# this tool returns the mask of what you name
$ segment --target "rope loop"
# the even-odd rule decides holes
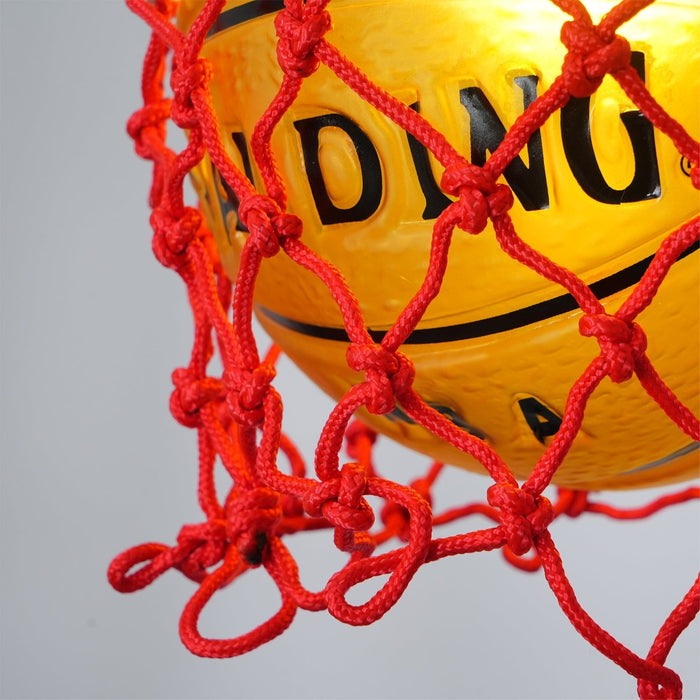
[[[522,489],[515,484],[503,482],[492,485],[487,491],[487,499],[489,504],[500,511],[500,521],[507,534],[507,545],[516,556],[522,556],[529,551],[540,534],[546,530],[553,518],[553,510],[551,502],[544,495],[534,495]]]
[[[148,543],[131,548],[118,555],[111,563],[108,572],[108,578],[112,587],[121,592],[132,592],[144,588],[170,568],[176,568],[193,581],[201,583],[208,574],[207,568],[213,566],[223,559],[227,548],[227,540],[223,521],[209,521],[198,524],[187,524],[182,527],[177,539],[177,545],[173,547],[158,543]],[[131,574],[130,570],[139,565],[143,565]]]
[[[198,379],[190,368],[177,368],[172,374],[172,380],[175,387],[171,395],[170,404],[171,412],[178,422],[185,427],[196,428],[202,426],[199,410],[212,401],[223,396],[223,385],[221,381],[214,378],[205,377]]]
[[[250,566],[258,566],[262,563],[264,552],[271,536],[275,533],[275,529],[280,522],[283,514],[278,492],[266,487],[260,487],[244,491],[236,488],[230,493],[225,511],[226,519],[226,532],[229,539],[238,549],[241,555]]]
[[[562,68],[562,75],[566,87],[573,97],[581,98],[590,96],[597,90],[606,74],[619,71],[630,65],[631,51],[629,43],[624,37],[614,34],[609,41],[602,38],[596,26],[576,20],[564,23],[561,30],[561,40],[568,50]]]
[[[314,487],[304,496],[304,508],[307,514],[313,517],[323,517],[335,526],[354,532],[370,530],[374,522],[374,512],[363,496],[367,491],[367,476],[365,468],[359,464],[351,462],[343,466],[340,477],[321,482]]]
[[[478,234],[484,230],[490,218],[495,219],[504,215],[509,211],[514,202],[513,194],[509,187],[503,184],[497,184],[487,175],[483,169],[468,162],[457,162],[448,166],[442,175],[441,184],[442,190],[460,198],[450,206],[458,215],[459,219],[458,224],[459,228],[470,234]]]
[[[325,10],[318,10],[300,18],[294,14],[292,8],[288,7],[276,16],[275,21],[276,32],[279,39],[277,46],[277,57],[280,65],[285,74],[293,78],[300,79],[306,78],[315,72],[320,62],[314,53],[315,47],[323,37],[332,27],[331,15]],[[302,15],[306,15],[306,11],[302,10]]]
[[[301,236],[303,228],[301,219],[296,215],[282,212],[276,202],[272,198],[254,193],[243,198],[238,213],[241,221],[249,231],[255,245],[263,257],[272,257],[279,252],[281,241],[287,238],[297,238]]]
[[[371,391],[367,405],[367,409],[374,414],[385,414],[395,409],[395,396],[402,396],[412,385],[415,374],[413,363],[402,353],[389,351],[379,344],[363,344],[353,343],[348,346],[346,353],[347,365],[355,371],[366,373],[367,382]]]
[[[606,360],[608,373],[612,381],[616,383],[621,383],[630,379],[634,373],[637,363],[644,355],[647,345],[646,335],[640,326],[634,322],[627,322],[614,316],[604,314],[587,314],[580,319],[579,328],[581,335],[588,337],[595,336],[599,342],[602,356]]]
[[[192,94],[195,90],[203,88],[211,79],[214,70],[209,60],[199,58],[184,69],[174,68],[171,77],[171,86],[173,90],[172,119],[178,126],[184,129],[193,129],[199,125],[199,118],[192,101]]]
[[[272,381],[276,375],[274,365],[263,363],[252,371],[233,369],[224,372],[224,385],[227,389],[226,400],[227,405],[234,419],[243,426],[254,427],[260,425],[264,418],[263,402]]]
[[[128,593],[143,589],[174,565],[172,553],[173,550],[166,545],[158,543],[145,543],[125,550],[115,557],[110,564],[107,575],[110,583],[116,591]],[[143,565],[134,572],[130,573],[131,569],[139,565]]]

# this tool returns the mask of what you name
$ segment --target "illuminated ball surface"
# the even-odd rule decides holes
[[[416,365],[415,390],[430,404],[492,446],[519,478],[526,478],[558,428],[570,388],[599,350],[596,340],[579,335],[580,311],[564,291],[502,253],[490,226],[477,237],[455,230],[443,287],[403,349]],[[288,210],[303,218],[305,243],[340,269],[357,297],[371,331],[387,330],[417,290],[426,273],[433,223],[449,201],[438,187],[442,168],[416,140],[354,94],[324,65],[308,80],[273,135],[272,147],[289,194]],[[655,130],[609,75],[593,97],[573,99],[541,128],[504,174],[516,197],[510,217],[524,241],[584,279],[612,314],[626,299],[666,235],[700,212],[700,197],[690,182],[689,169],[667,137]],[[526,2],[461,0],[347,2],[329,4],[335,25],[326,37],[385,90],[421,113],[475,164],[483,164],[515,119],[560,73],[565,50],[558,37],[562,23],[569,18],[545,0]],[[618,386],[605,379],[588,404],[581,432],[553,480],[561,486],[586,489],[643,487],[690,478],[698,473],[698,448],[645,393],[636,378]],[[274,18],[279,3],[227,3],[201,52],[214,67],[211,89],[223,139],[233,160],[260,186],[262,182],[249,150],[254,126],[278,89],[283,76],[276,60]],[[281,254],[264,260],[256,292],[256,315],[269,334],[314,382],[336,399],[363,377],[346,367],[347,342],[340,313],[323,283]],[[700,135],[700,53],[697,48],[700,7],[696,2],[656,2],[619,30],[631,43],[634,65],[655,99],[697,139]],[[698,246],[694,246],[674,266],[651,305],[636,319],[648,335],[648,355],[663,380],[693,412],[698,409]],[[247,234],[237,219],[237,201],[207,159],[195,172],[196,184],[228,275],[235,281],[238,257]],[[423,453],[472,470],[481,466],[414,423],[398,407],[391,415],[362,417],[379,431]],[[186,29],[202,5],[199,0],[184,0],[177,21]],[[612,3],[586,2],[595,22]]]

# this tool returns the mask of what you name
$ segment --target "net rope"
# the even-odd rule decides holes
[[[585,282],[529,246],[518,235],[508,214],[514,200],[509,186],[496,182],[536,130],[571,97],[591,96],[609,73],[657,130],[666,134],[689,164],[693,187],[700,189],[700,145],[654,100],[630,62],[630,46],[616,30],[654,0],[622,0],[596,26],[579,0],[551,0],[570,17],[560,34],[567,51],[560,76],[518,118],[482,168],[470,163],[420,115],[374,83],[324,37],[332,25],[327,0],[288,0],[275,19],[278,59],[284,76],[275,97],[256,125],[250,144],[265,188],[260,194],[225,152],[208,85],[212,66],[198,54],[225,1],[208,0],[185,35],[173,23],[176,1],[127,0],[127,5],[153,29],[142,74],[143,105],[127,123],[138,155],[154,163],[150,201],[154,253],[161,263],[177,272],[185,283],[194,316],[194,341],[189,365],[173,371],[172,415],[184,426],[197,430],[199,450],[198,498],[205,519],[182,527],[174,546],[151,542],[127,549],[113,560],[107,573],[112,586],[123,593],[140,590],[174,567],[199,585],[180,617],[180,636],[190,652],[207,657],[228,657],[249,652],[287,630],[298,610],[327,611],[343,622],[362,626],[380,619],[397,601],[420,566],[451,555],[501,549],[509,562],[529,572],[541,569],[564,614],[587,641],[638,680],[639,697],[681,697],[683,683],[664,663],[672,646],[700,609],[700,576],[665,621],[645,658],[637,655],[599,626],[578,603],[548,528],[555,518],[593,512],[620,519],[645,517],[665,507],[700,497],[697,486],[663,497],[645,507],[625,510],[599,503],[587,492],[559,488],[554,504],[543,494],[581,427],[587,400],[606,376],[618,384],[635,377],[675,424],[695,441],[700,439],[700,422],[663,382],[645,354],[647,338],[635,319],[648,306],[678,256],[700,238],[699,216],[667,235],[643,277],[617,312],[609,315]],[[560,428],[526,481],[520,485],[493,449],[426,404],[413,389],[414,367],[400,349],[439,290],[454,229],[478,236],[490,221],[503,252],[570,292],[582,310],[580,334],[598,339],[600,350],[571,388]],[[272,133],[307,78],[323,63],[356,93],[423,144],[444,168],[440,187],[455,198],[435,220],[428,270],[417,292],[379,343],[370,336],[358,302],[339,271],[304,244],[302,220],[286,210],[286,192],[270,143]],[[281,429],[283,405],[274,383],[277,346],[261,359],[252,326],[254,289],[264,259],[282,254],[323,280],[341,313],[350,342],[346,363],[365,377],[336,404],[323,427],[315,455],[315,475],[309,476],[302,456]],[[376,434],[352,416],[362,406],[376,415],[392,411],[398,402],[409,418],[478,460],[493,479],[484,501],[433,514],[430,492],[443,467],[438,462],[408,487],[381,477],[372,460]],[[227,278],[200,210],[185,204],[183,181],[206,153],[240,202],[238,214],[248,232],[234,286]],[[265,623],[234,639],[203,638],[198,627],[201,612],[215,593],[251,568],[264,567],[280,591],[281,607]],[[349,557],[319,592],[306,589],[284,539],[292,534],[320,528],[333,529],[335,546]],[[476,514],[488,516],[495,526],[434,539],[433,527]],[[347,592],[358,583],[386,574],[389,579],[363,605],[348,604]],[[188,145],[178,153],[166,145],[168,121],[188,132]],[[230,475],[230,491],[220,500],[213,476],[218,459]],[[217,350],[224,370],[217,374],[209,365]],[[376,513],[365,496],[381,498],[384,504]],[[340,464],[343,448],[350,460]],[[394,547],[377,554],[378,545]],[[168,74],[172,95],[165,94]]]

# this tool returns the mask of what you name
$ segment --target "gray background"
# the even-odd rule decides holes
[[[187,361],[192,326],[182,284],[152,258],[146,204],[149,166],[136,158],[124,128],[128,114],[139,106],[139,64],[146,45],[147,29],[117,0],[0,1],[2,32],[2,222],[2,403],[0,688],[4,698],[415,698],[426,697],[557,698],[635,697],[635,681],[583,641],[565,619],[541,574],[528,575],[509,568],[498,553],[458,557],[424,567],[396,608],[369,629],[343,626],[325,613],[301,613],[284,636],[245,657],[220,662],[192,657],[178,641],[177,618],[194,585],[175,572],[168,573],[143,592],[128,596],[117,594],[106,583],[105,572],[112,555],[141,541],[173,542],[181,524],[201,519],[196,503],[196,448],[194,436],[169,418],[170,371]],[[643,656],[662,621],[685,592],[698,571],[698,505],[684,505],[640,523],[614,523],[595,516],[556,522],[551,529],[580,600],[598,622]],[[277,596],[262,573],[256,571],[216,597],[201,621],[206,634],[223,635],[244,632],[276,609]],[[296,392],[284,423],[308,457],[330,404],[284,363],[278,381],[283,393]],[[295,544],[306,584],[317,588],[339,562],[325,533]],[[699,697],[697,623],[681,639],[668,660],[686,682],[686,698]],[[438,492],[437,508],[483,497],[488,480],[453,469]],[[380,461],[391,474],[411,477],[425,467],[426,460],[384,442]],[[617,495],[621,503],[642,503],[651,493]],[[482,524],[473,519],[460,527],[474,529]]]

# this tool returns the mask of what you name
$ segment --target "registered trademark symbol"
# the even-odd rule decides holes
[[[690,172],[691,166],[690,160],[684,156],[681,157],[680,165],[681,169],[685,175],[690,176]]]

